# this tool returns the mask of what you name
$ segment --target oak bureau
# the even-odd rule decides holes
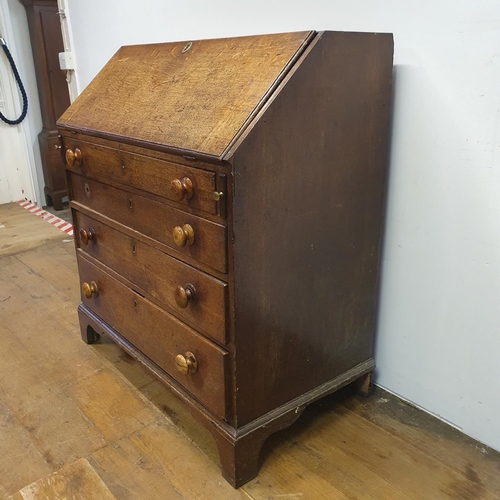
[[[219,450],[222,474],[236,488],[257,474],[260,448],[267,436],[295,422],[307,404],[353,381],[366,391],[374,365],[373,349],[386,186],[392,78],[393,42],[391,34],[327,32],[311,31],[271,35],[122,47],[58,121],[73,216],[82,299],[79,311],[82,339],[91,344],[104,332],[153,372],[185,402],[198,420],[211,431]]]

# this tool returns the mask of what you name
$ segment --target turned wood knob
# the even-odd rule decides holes
[[[175,360],[177,371],[183,375],[187,375],[190,373],[195,373],[197,370],[197,362],[194,354],[188,351],[185,355],[179,354],[176,355]]]
[[[180,247],[183,247],[187,245],[190,246],[194,244],[194,231],[192,227],[188,224],[184,224],[182,227],[178,226],[174,227],[172,235],[173,235],[173,239],[176,245]]]
[[[196,290],[193,284],[187,284],[185,287],[179,286],[176,288],[174,296],[175,296],[175,300],[178,306],[183,309],[187,307],[189,302],[194,303],[196,300]]]
[[[188,177],[184,177],[180,180],[175,178],[171,183],[171,191],[173,195],[176,200],[181,201],[184,199],[188,200],[192,198],[194,194],[193,183]]]
[[[68,165],[72,166],[76,163],[77,165],[81,165],[83,159],[81,150],[77,147],[74,152],[72,149],[67,149],[65,154],[66,158],[66,161]]]
[[[85,281],[82,285],[82,291],[84,295],[87,299],[91,299],[93,297],[98,297],[99,294],[98,287],[95,281],[91,281],[90,284],[86,282]]]
[[[80,229],[80,236],[81,242],[85,245],[86,245],[90,242],[88,241],[95,242],[96,240],[96,235],[95,231],[91,226],[88,230],[84,229]]]

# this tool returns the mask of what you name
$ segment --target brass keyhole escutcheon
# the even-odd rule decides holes
[[[82,243],[82,244],[86,245],[90,242],[95,242],[96,240],[96,235],[95,231],[91,226],[88,230],[84,229],[81,229],[79,235],[80,233],[80,239]]]
[[[192,352],[186,351],[185,355],[177,354],[175,358],[176,367],[177,371],[183,375],[187,375],[190,373],[195,373],[198,369],[196,358]]]
[[[183,48],[181,52],[183,54],[189,50],[192,46],[192,42],[188,42]]]
[[[191,225],[187,224],[182,225],[184,226],[178,226],[174,227],[172,234],[173,239],[175,244],[180,247],[189,246],[193,246],[195,239],[194,231]]]
[[[194,194],[193,183],[188,177],[184,177],[180,180],[175,178],[171,183],[171,191],[173,195],[176,200],[181,201],[184,199],[188,200],[192,198]]]
[[[84,296],[88,299],[94,298],[98,297],[99,293],[98,286],[96,282],[91,280],[90,284],[86,282],[85,281],[82,285],[82,292]]]
[[[85,193],[88,198],[90,198],[91,194],[91,192],[90,187],[88,183],[85,183],[84,188]]]
[[[174,295],[176,303],[179,307],[183,309],[187,308],[188,304],[196,302],[196,290],[193,284],[188,283],[185,287],[179,286],[176,289]]]

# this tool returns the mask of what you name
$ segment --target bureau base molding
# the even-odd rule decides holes
[[[218,448],[222,475],[236,489],[257,476],[260,466],[259,462],[260,452],[264,443],[269,436],[292,425],[301,415],[308,405],[342,388],[351,383],[356,382],[358,390],[363,394],[366,385],[361,382],[371,379],[371,374],[375,366],[374,360],[370,358],[333,379],[249,423],[238,429],[229,428],[233,431],[230,435],[226,432],[221,433],[217,428],[209,428],[216,442]],[[202,422],[207,428],[207,422]]]
[[[236,489],[258,475],[260,452],[264,443],[269,436],[292,425],[301,415],[308,405],[354,382],[361,393],[366,393],[375,365],[374,360],[371,358],[346,371],[312,390],[239,428],[234,428],[216,417],[186,391],[173,379],[133,345],[103,321],[84,305],[80,304],[78,311],[82,338],[87,345],[97,342],[101,334],[106,334],[125,351],[142,364],[187,404],[192,415],[212,434],[218,450],[222,475]]]

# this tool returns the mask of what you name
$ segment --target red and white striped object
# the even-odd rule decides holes
[[[26,209],[35,215],[43,219],[61,230],[70,236],[73,236],[73,228],[72,224],[67,222],[52,214],[38,207],[34,204],[28,201],[21,200],[17,202],[20,206]]]

